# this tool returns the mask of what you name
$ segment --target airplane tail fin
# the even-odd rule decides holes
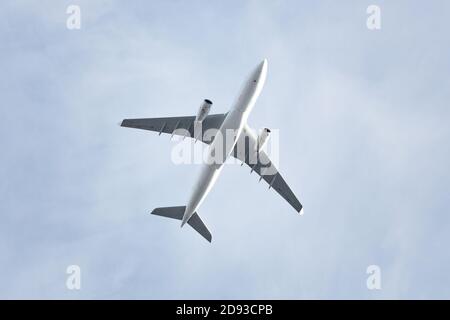
[[[165,217],[180,220],[182,220],[186,207],[187,206],[177,206],[173,207],[165,207],[155,208],[151,213],[151,214]],[[211,242],[212,236],[208,229],[200,218],[196,212],[195,212],[187,222],[191,227],[195,230],[208,241]]]

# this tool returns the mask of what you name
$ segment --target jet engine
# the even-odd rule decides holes
[[[258,137],[257,144],[258,144],[257,147],[258,151],[263,147],[269,136],[271,131],[267,128],[264,128],[261,132]]]
[[[202,122],[206,117],[209,113],[212,103],[210,100],[206,99],[202,102],[195,120],[197,122]]]

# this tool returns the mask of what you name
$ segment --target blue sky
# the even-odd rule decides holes
[[[0,184],[0,298],[157,298],[338,298],[378,299],[383,298],[450,298],[449,211],[450,170],[449,83],[448,1],[242,1],[87,1],[1,1],[0,8],[1,69]],[[185,204],[200,167],[196,165],[174,165],[170,158],[173,145],[166,136],[116,126],[122,118],[194,115],[204,97],[214,101],[212,112],[228,111],[245,77],[263,57],[269,60],[267,83],[249,119],[252,126],[280,129],[280,171],[306,208],[302,217],[244,167],[228,165],[199,212],[214,236],[210,245],[189,228],[179,229],[179,223],[148,215],[154,207]],[[82,268],[82,289],[76,292],[66,289],[66,267],[75,264]],[[373,264],[381,267],[382,289],[373,291],[366,289],[366,267]],[[381,31],[371,31],[366,28],[366,7],[377,3],[381,9]],[[81,6],[81,30],[66,30],[66,7],[71,4]]]

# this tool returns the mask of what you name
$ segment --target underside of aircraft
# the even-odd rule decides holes
[[[236,102],[228,113],[220,114],[208,114],[213,103],[207,99],[203,101],[196,116],[190,116],[155,118],[125,119],[121,122],[121,127],[135,128],[167,134],[193,138],[207,144],[211,150],[209,160],[205,163],[199,178],[194,187],[191,197],[186,206],[164,207],[153,209],[152,214],[180,220],[182,226],[187,223],[207,240],[211,242],[213,237],[197,213],[198,208],[214,184],[221,171],[224,161],[230,156],[240,160],[250,168],[250,172],[254,172],[260,176],[259,181],[264,180],[270,188],[279,193],[298,213],[303,214],[303,209],[302,205],[283,178],[267,154],[262,148],[270,134],[270,130],[265,127],[259,135],[247,125],[247,119],[261,91],[265,81],[267,70],[267,62],[265,58],[250,75],[249,79],[244,83],[244,87]],[[228,130],[232,130],[233,138],[226,139]],[[217,151],[222,150],[221,156],[217,160]],[[213,134],[201,134],[206,132],[213,132]]]

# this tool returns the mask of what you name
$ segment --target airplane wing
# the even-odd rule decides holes
[[[269,189],[272,188],[279,194],[298,212],[303,213],[301,204],[281,175],[264,150],[256,151],[257,138],[255,133],[247,126],[245,126],[243,133],[240,137],[232,153],[234,157],[244,162],[251,168],[251,172],[256,172],[260,177],[260,182],[263,178],[269,185]],[[240,149],[239,145],[246,147]]]
[[[151,118],[131,119],[124,119],[121,124],[122,127],[134,128],[158,132],[159,134],[164,133],[173,135],[194,137],[194,126],[195,116],[184,116],[180,117]],[[202,122],[202,132],[205,132],[210,129],[219,129],[224,119],[226,114],[213,114],[207,116]],[[198,139],[203,142],[208,144],[212,142],[212,137],[205,137],[209,140],[203,140],[203,135],[199,135]]]

